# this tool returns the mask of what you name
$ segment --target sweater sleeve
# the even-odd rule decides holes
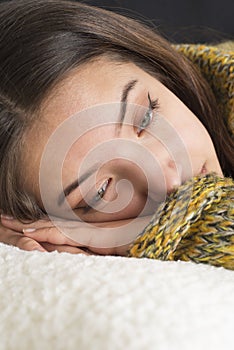
[[[234,181],[230,178],[221,178],[214,174],[208,174],[205,176],[198,176],[191,179],[181,186],[167,197],[157,210],[150,223],[138,237],[129,249],[129,257],[147,258],[163,260],[175,260],[192,261],[198,263],[203,263],[234,270]]]
[[[176,45],[175,49],[183,54],[196,65],[211,87],[217,100],[218,106],[224,118],[230,134],[234,137],[234,42],[227,42],[214,46],[200,45],[186,44]]]

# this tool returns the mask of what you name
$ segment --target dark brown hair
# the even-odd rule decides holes
[[[98,8],[71,1],[51,0],[17,0],[0,3],[0,207],[4,212],[14,216],[19,219],[38,219],[44,214],[37,204],[33,196],[23,190],[22,184],[21,153],[23,145],[21,141],[26,131],[38,117],[36,112],[46,96],[57,83],[72,69],[94,58],[106,54],[120,60],[133,62],[158,79],[185,103],[190,110],[199,118],[210,134],[215,146],[224,175],[233,176],[232,161],[233,142],[222,119],[219,115],[215,99],[209,86],[199,73],[187,59],[175,51],[169,42],[156,32],[138,21]]]

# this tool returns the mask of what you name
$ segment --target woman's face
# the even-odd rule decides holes
[[[73,71],[59,84],[52,91],[41,108],[39,121],[27,135],[27,148],[25,152],[25,188],[36,197],[41,207],[46,208],[39,184],[39,177],[42,167],[40,163],[44,154],[50,152],[44,184],[44,192],[48,193],[51,215],[57,215],[56,208],[62,205],[59,181],[66,195],[66,202],[83,221],[98,222],[120,220],[153,213],[158,202],[162,201],[168,193],[194,175],[213,171],[222,176],[222,172],[210,136],[199,120],[175,95],[156,79],[132,63],[118,63],[103,57]],[[64,127],[64,132],[57,142],[55,147],[49,151],[45,147],[51,139],[58,135],[62,126],[68,125],[69,119],[73,121],[68,128]],[[71,143],[64,144],[63,142],[71,139]]]

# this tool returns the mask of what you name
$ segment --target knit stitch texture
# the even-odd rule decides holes
[[[216,266],[221,266],[230,269],[234,269],[234,181],[230,178],[221,178],[214,174],[208,174],[205,176],[198,176],[188,181],[168,196],[167,200],[163,203],[160,206],[150,223],[136,240],[129,253],[130,256],[139,257],[145,257],[163,260],[174,260],[193,261],[197,263],[207,263]]]
[[[227,125],[229,132],[234,136],[234,51],[222,49],[222,46],[218,47],[201,45],[193,45],[185,44],[183,45],[177,45],[175,48],[182,53],[198,67],[202,74],[208,82],[212,89],[218,103],[219,108]]]

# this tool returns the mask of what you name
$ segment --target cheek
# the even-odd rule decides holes
[[[130,199],[127,195],[125,199],[124,197],[124,193],[127,193],[123,191],[121,197],[122,197],[122,201],[121,205],[122,209],[112,214],[112,218],[118,220],[135,217],[142,215],[145,215],[152,211],[152,203],[150,199],[147,194],[147,190],[144,194],[141,190],[141,188],[136,188],[132,194],[131,198]],[[142,187],[143,189],[143,184]]]
[[[211,139],[208,133],[205,128],[201,125],[199,121],[196,120],[195,122],[183,127],[179,130],[182,140],[186,147],[190,155],[200,155],[200,157],[204,156],[208,156],[213,148],[213,144]]]
[[[187,152],[189,157],[200,154],[200,156],[204,155],[209,152],[212,146],[212,142],[210,137],[207,131],[203,125],[199,120],[182,102],[178,100],[174,105],[174,110],[171,110],[172,104],[165,113],[165,117],[173,131],[172,136],[174,133],[174,138],[169,139],[177,142],[171,144],[171,149],[178,147],[181,151],[184,146],[184,152]],[[169,146],[171,142],[168,140]]]
[[[169,129],[173,129],[174,131],[188,149],[193,149],[198,146],[203,147],[209,143],[210,138],[206,130],[203,125],[199,120],[187,106],[169,90],[163,86],[160,92],[161,94],[160,96],[161,112],[167,123],[169,124],[164,126]]]
[[[112,206],[110,201],[110,205],[107,204],[102,210],[93,212],[84,216],[80,215],[80,218],[87,222],[106,222],[118,220],[123,220],[133,218],[140,216],[150,215],[154,213],[155,209],[155,203],[149,198],[138,193],[134,193],[134,195],[129,203],[127,199],[128,204],[121,210],[118,210],[109,212]]]

